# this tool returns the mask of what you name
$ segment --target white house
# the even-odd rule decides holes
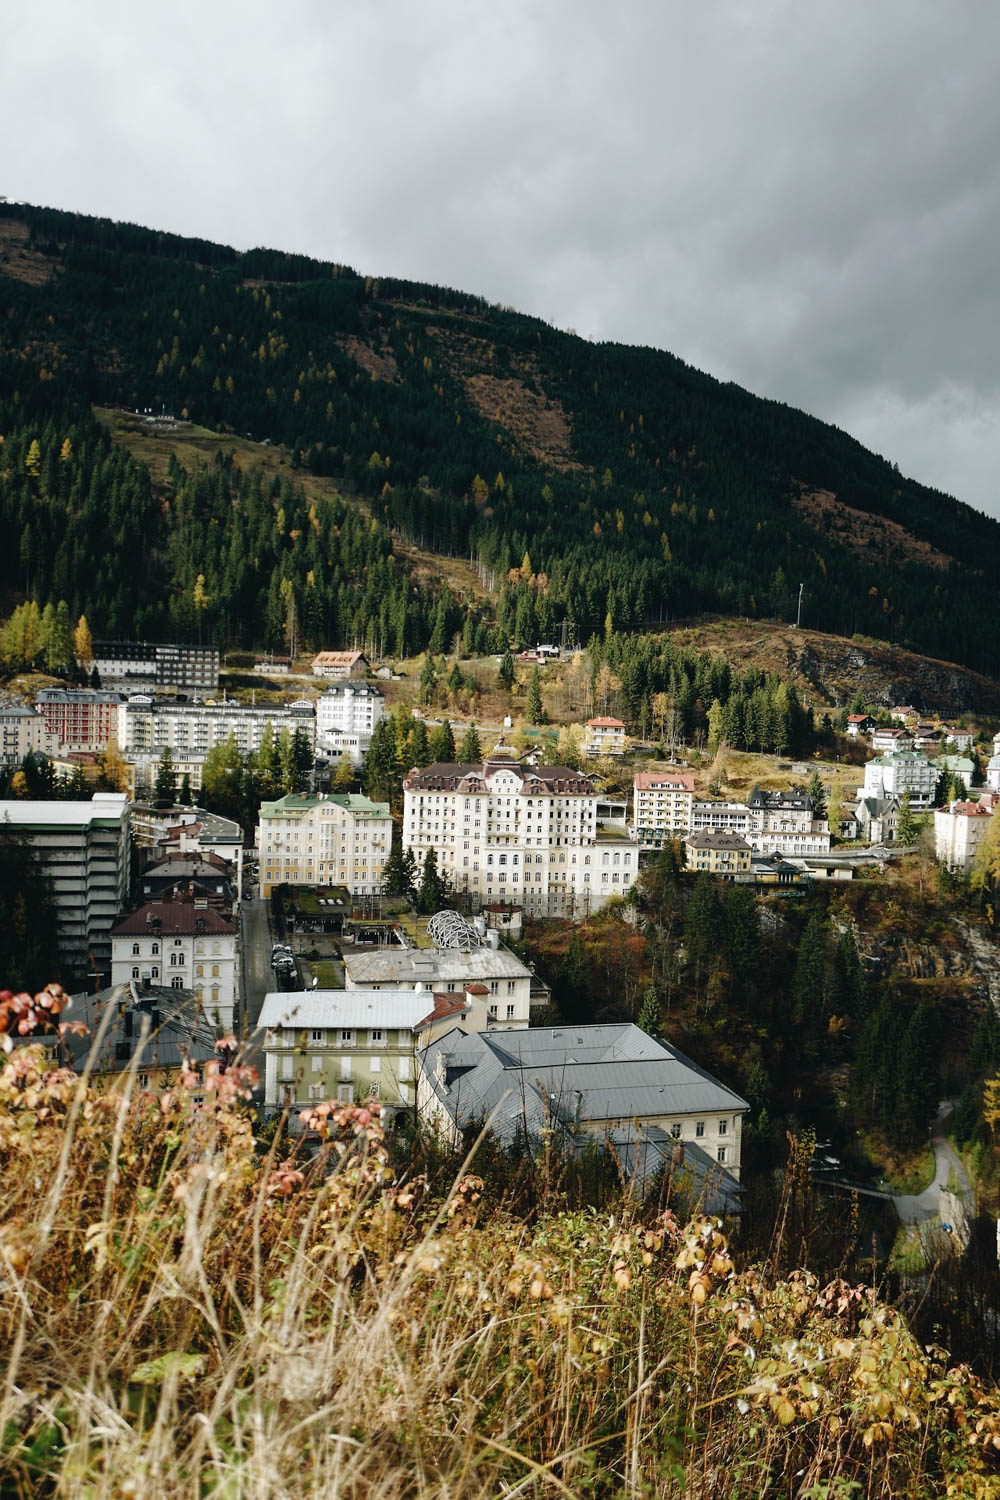
[[[633,784],[633,823],[635,839],[642,849],[659,848],[672,839],[680,839],[692,830],[695,781],[693,774],[669,772],[636,772]]]
[[[419,987],[428,994],[460,995],[483,1000],[486,1026],[504,1031],[524,1029],[529,1023],[532,970],[501,944],[495,932],[488,932],[480,945],[467,948],[392,948],[354,952],[345,951],[344,962],[347,988],[360,991],[411,992]]]
[[[233,921],[202,898],[150,902],[119,918],[111,928],[111,967],[113,984],[147,979],[153,984],[191,990],[210,1021],[228,1030],[234,1025],[237,999],[237,928]]]
[[[955,800],[946,807],[936,809],[934,815],[936,858],[950,868],[966,871],[971,869],[977,852],[986,835],[995,809],[995,799],[987,794],[977,802]]]
[[[917,751],[897,751],[870,761],[865,765],[863,795],[867,797],[902,797],[905,791],[909,790],[911,806],[917,809],[933,807],[937,785],[938,775],[936,767]]]
[[[490,1032],[469,1034],[459,1025],[420,1052],[417,1103],[420,1116],[455,1143],[465,1126],[490,1119],[492,1130],[505,1142],[524,1136],[530,1141],[541,1141],[544,1132],[553,1128],[571,1144],[586,1138],[612,1141],[617,1150],[627,1133],[661,1131],[666,1141],[701,1152],[738,1181],[740,1171],[742,1122],[748,1104],[669,1044],[649,1036],[630,1023],[534,1028],[500,1037]]]

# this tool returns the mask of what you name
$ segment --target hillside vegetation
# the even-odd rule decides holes
[[[580,638],[701,613],[791,619],[800,582],[805,584],[805,623],[822,631],[886,639],[996,675],[995,589],[986,560],[996,552],[997,523],[911,480],[833,427],[700,374],[665,352],[588,342],[464,293],[361,276],[350,269],[264,249],[247,252],[24,205],[0,205],[0,305],[5,333],[0,369],[0,422],[28,437],[81,416],[80,402],[162,408],[207,428],[284,444],[296,466],[362,496],[388,533],[421,550],[471,559],[521,646],[571,620]],[[246,639],[256,630],[249,594],[227,581],[222,542],[231,540],[219,511],[201,517],[208,616],[186,626]],[[17,535],[24,522],[24,469],[11,469],[0,499],[0,522],[10,534],[0,584],[23,591],[46,554]],[[362,619],[345,619],[339,579],[317,608],[331,639],[343,639],[359,624],[388,637],[398,626],[401,594],[376,580]],[[279,572],[305,615],[315,568],[291,544]],[[80,542],[81,574],[100,572],[108,530],[92,520]],[[190,591],[183,561],[164,549],[158,563],[167,594]],[[125,599],[112,612],[121,633],[151,605]],[[452,600],[448,625],[462,628],[462,608]]]
[[[0,1423],[3,1487],[6,1495],[169,1496],[283,1497],[294,1495],[468,1500],[506,1495],[592,1497],[940,1496],[1000,1494],[1000,1392],[913,1338],[898,1315],[867,1288],[793,1269],[782,1218],[766,1266],[741,1266],[719,1222],[697,1215],[685,1224],[657,1203],[598,1211],[561,1202],[557,1184],[529,1220],[488,1199],[472,1162],[443,1192],[392,1167],[375,1106],[318,1105],[311,1119],[316,1154],[290,1156],[279,1134],[268,1147],[254,1141],[243,1101],[252,1078],[236,1061],[221,1062],[202,1080],[185,1073],[162,1099],[138,1091],[135,1059],[119,1095],[52,1067],[37,1048],[18,1048],[0,1064],[0,1145],[5,1161],[5,1215],[0,1237],[0,1331],[7,1357]],[[23,1018],[31,997],[7,997],[4,1021]],[[50,1016],[62,999],[49,993],[34,1008]]]

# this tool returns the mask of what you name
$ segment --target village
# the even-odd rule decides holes
[[[358,789],[388,719],[386,692],[403,674],[371,665],[360,651],[323,651],[293,674],[290,659],[255,658],[262,693],[219,694],[220,658],[212,648],[95,645],[88,686],[49,686],[0,708],[3,759],[8,767],[48,763],[61,779],[59,798],[8,796],[2,814],[52,878],[63,950],[88,977],[78,1003],[90,1023],[112,1008],[100,1065],[112,1078],[138,1066],[141,1086],[166,1086],[180,1066],[205,1067],[225,1035],[243,1036],[262,1062],[261,1108],[298,1116],[320,1101],[377,1098],[387,1120],[416,1120],[455,1143],[472,1122],[489,1120],[500,1139],[537,1135],[545,1119],[558,1119],[568,1141],[605,1140],[644,1184],[682,1149],[687,1169],[726,1212],[738,1204],[745,1101],[662,1038],[633,1023],[550,1026],[552,993],[518,949],[527,923],[574,924],[637,895],[646,865],[674,848],[686,874],[793,900],[816,883],[873,878],[919,842],[961,878],[974,869],[1000,795],[1000,736],[903,707],[841,714],[845,762],[747,754],[736,748],[640,740],[610,711],[537,731],[507,712],[493,729],[460,724],[397,696],[392,712],[430,731],[424,763],[402,771],[397,806]],[[260,804],[254,829],[202,806],[212,760],[224,748],[281,762],[293,788]],[[520,654],[530,693],[561,651],[544,645]],[[121,790],[86,793],[88,777],[110,760],[119,768]]]

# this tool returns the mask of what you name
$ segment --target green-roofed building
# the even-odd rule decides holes
[[[389,806],[358,794],[290,793],[278,800],[261,804],[258,832],[261,895],[266,897],[276,885],[295,884],[346,887],[353,894],[375,894],[382,890],[383,872],[391,850],[392,824]]]

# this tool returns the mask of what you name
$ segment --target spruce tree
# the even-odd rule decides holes
[[[482,761],[482,749],[477,731],[474,723],[471,723],[466,730],[458,751],[458,759],[461,764],[474,764]]]
[[[417,910],[424,915],[431,915],[445,907],[447,903],[447,883],[438,870],[437,855],[435,848],[429,848],[426,852],[423,865],[420,887],[417,896]]]
[[[456,751],[454,738],[449,719],[444,719],[441,724],[432,731],[429,744],[430,763],[441,762],[453,763],[456,758]]]
[[[826,816],[827,804],[823,785],[818,770],[814,769],[810,778],[807,789],[807,794],[814,818],[822,819]]]
[[[907,848],[913,845],[917,837],[917,825],[911,809],[911,800],[908,786],[904,791],[901,799],[897,833],[897,839],[900,845]]]
[[[154,785],[154,802],[172,805],[176,802],[177,789],[173,758],[169,747],[164,747],[160,757]]]
[[[499,668],[498,677],[499,686],[509,693],[513,687],[515,679],[515,669],[512,655],[509,646],[504,654]]]
[[[535,725],[541,724],[544,720],[544,715],[539,668],[536,663],[531,674],[526,701],[526,712],[529,722]]]

